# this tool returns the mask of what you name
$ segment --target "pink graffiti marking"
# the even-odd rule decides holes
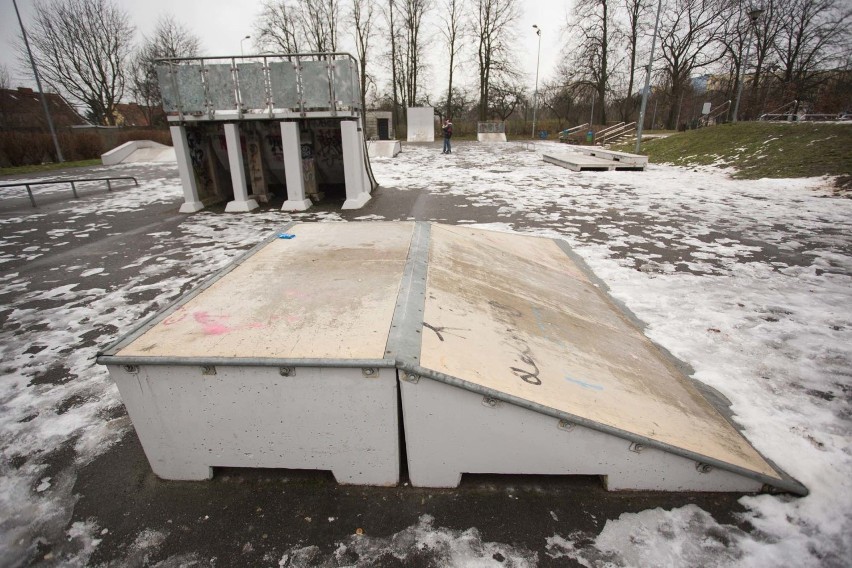
[[[203,332],[208,335],[221,335],[231,331],[233,329],[218,320],[220,319],[205,312],[194,312],[194,318],[197,323],[203,326]]]

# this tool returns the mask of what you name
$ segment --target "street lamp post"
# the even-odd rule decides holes
[[[532,130],[532,138],[535,139],[537,106],[538,104],[538,86],[539,70],[540,56],[541,34],[541,29],[536,25],[531,26],[536,30],[536,34],[538,37],[538,50],[536,72],[534,103],[533,121]]]
[[[731,122],[736,123],[738,119],[738,114],[745,76],[745,69],[749,59],[750,53],[751,41],[754,29],[760,16],[764,10],[759,8],[756,8],[749,11],[748,15],[750,20],[748,37],[746,43],[746,54],[741,66],[740,78],[735,106]]]
[[[46,118],[50,133],[52,137],[57,156],[57,160],[61,163],[65,161],[58,140],[54,127],[52,119],[43,90],[41,84],[40,79],[28,40],[27,36],[17,5],[16,0],[13,0],[13,3],[21,30],[23,40],[28,54],[35,79],[44,113]]]
[[[241,39],[240,43],[241,51],[241,55],[244,55],[244,50],[243,46],[246,39],[247,40],[251,38],[251,36],[250,35],[246,35],[245,37]]]

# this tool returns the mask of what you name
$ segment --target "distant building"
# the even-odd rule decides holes
[[[140,105],[137,103],[120,103],[115,106],[115,122],[117,126],[134,127],[147,127],[165,125],[167,122],[166,116],[161,106],[151,108]]]
[[[35,131],[47,130],[47,122],[38,92],[30,88],[20,87],[16,89],[0,89],[0,130],[12,130]],[[60,95],[55,93],[44,93],[46,100],[55,128],[89,125],[87,121]]]

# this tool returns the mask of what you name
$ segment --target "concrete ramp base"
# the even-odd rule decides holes
[[[397,140],[385,140],[375,141],[367,141],[368,152],[369,158],[392,158],[397,156],[401,151],[401,143]]]
[[[331,469],[340,482],[382,485],[398,483],[403,442],[412,485],[426,487],[456,487],[464,473],[600,475],[609,489],[755,492],[770,488],[805,495],[808,490],[762,457],[733,425],[607,295],[604,287],[562,241],[435,224],[396,222],[290,224],[174,305],[103,351],[97,362],[109,366],[154,471],[169,479],[206,479],[214,466]],[[278,239],[283,230],[295,237]]]
[[[477,140],[480,142],[489,142],[493,143],[498,142],[507,142],[506,133],[477,133]]]
[[[761,482],[651,447],[647,447],[562,419],[556,418],[434,380],[413,381],[406,375],[401,383],[410,478],[413,487],[457,487],[464,473],[571,475],[599,475],[605,479],[606,487],[611,490],[706,491],[759,492],[763,486]]]

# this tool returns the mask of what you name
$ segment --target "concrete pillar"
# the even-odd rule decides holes
[[[303,174],[299,126],[298,122],[281,122],[282,147],[285,170],[285,178],[287,189],[287,199],[282,206],[282,210],[293,211],[300,211],[308,209],[311,205],[311,201],[305,197],[305,187]]]
[[[199,198],[198,190],[192,165],[185,127],[181,125],[179,126],[170,126],[171,136],[173,141],[180,178],[183,189],[185,202],[181,206],[179,210],[182,213],[192,213],[203,209],[204,207]]]
[[[239,134],[239,126],[235,123],[226,123],[224,126],[231,178],[234,196],[234,200],[228,203],[225,210],[227,212],[247,212],[259,207],[257,203],[254,199],[249,199]]]
[[[363,206],[370,198],[370,188],[369,183],[365,184],[365,169],[362,134],[359,130],[359,120],[342,120],[341,125],[341,130],[345,185],[346,189],[346,200],[341,209],[357,209]]]

